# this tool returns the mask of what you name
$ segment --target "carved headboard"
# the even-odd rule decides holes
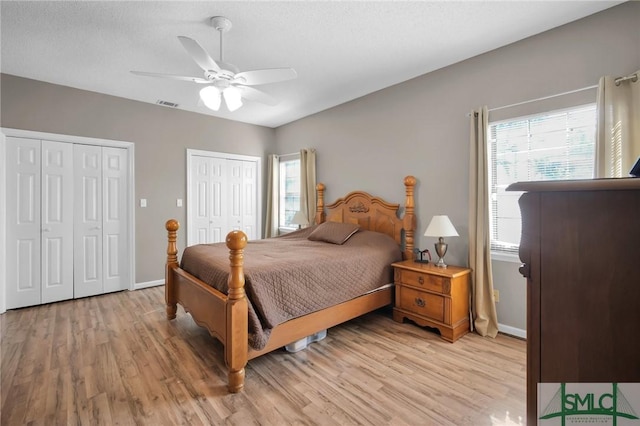
[[[316,223],[321,223],[327,221],[358,224],[362,229],[379,232],[389,235],[401,246],[403,245],[403,229],[404,231],[404,241],[403,258],[408,259],[413,259],[414,233],[416,219],[414,212],[415,207],[413,194],[416,181],[413,176],[407,176],[404,180],[406,191],[405,214],[402,219],[398,217],[399,204],[389,203],[379,198],[362,191],[354,191],[326,206],[326,215],[324,203],[324,191],[325,187],[322,183],[317,185],[318,199],[316,218]]]

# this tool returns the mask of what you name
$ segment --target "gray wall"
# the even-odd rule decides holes
[[[417,245],[422,248],[432,248],[435,240],[421,235],[434,214],[448,214],[461,236],[449,239],[449,252],[445,258],[452,264],[467,265],[469,128],[467,113],[477,106],[497,107],[595,85],[601,75],[625,75],[640,68],[640,2],[629,2],[581,20],[411,80],[289,124],[276,129],[277,151],[281,153],[292,152],[302,147],[315,147],[318,151],[318,180],[326,184],[328,201],[354,189],[364,189],[395,202],[403,202],[402,178],[410,173],[418,178],[416,203],[419,219]],[[524,281],[517,271],[518,263],[494,262],[495,287],[500,290],[501,301],[497,304],[499,323],[522,330],[526,329]],[[595,101],[595,90],[584,93]],[[509,111],[503,110],[499,112],[503,118]],[[513,110],[514,117],[523,112]]]
[[[163,279],[166,256],[166,232],[163,224],[170,218],[176,218],[184,225],[187,207],[176,208],[176,198],[186,199],[186,148],[264,157],[275,148],[275,133],[273,129],[213,117],[65,87],[3,74],[1,78],[1,110],[0,123],[2,127],[69,135],[126,141],[135,143],[136,284]],[[187,244],[184,228],[179,235],[178,245],[181,250]],[[148,207],[140,209],[139,198],[147,198]]]

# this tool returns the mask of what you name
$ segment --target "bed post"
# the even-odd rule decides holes
[[[413,176],[407,176],[404,180],[406,191],[405,212],[403,220],[403,227],[405,231],[405,242],[404,259],[409,260],[414,260],[414,232],[416,225],[414,194],[414,189],[416,182],[416,178]]]
[[[317,203],[315,220],[315,224],[324,223],[325,219],[324,204],[324,195],[325,185],[321,183],[316,184],[317,196]]]
[[[248,307],[244,287],[245,281],[243,267],[244,248],[247,244],[247,236],[241,231],[236,230],[230,232],[226,238],[226,244],[230,251],[230,272],[228,280],[228,298],[226,304],[226,327],[225,360],[228,370],[228,390],[233,393],[241,391],[244,385],[245,369],[248,358]]]
[[[165,227],[168,232],[167,258],[165,272],[165,290],[166,312],[167,319],[171,320],[176,318],[177,306],[175,295],[173,279],[173,269],[178,268],[176,237],[177,239],[177,231],[179,228],[179,223],[176,219],[171,219],[166,222]]]

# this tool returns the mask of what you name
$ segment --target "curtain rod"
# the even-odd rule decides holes
[[[554,98],[580,92],[582,91],[594,89],[598,87],[597,85],[590,86],[565,92],[538,98],[520,102],[503,106],[488,109],[489,112],[513,107],[535,102]]]
[[[594,89],[598,87],[598,85],[593,85],[560,93],[543,97],[528,100],[520,102],[498,107],[490,108],[486,111],[490,112],[505,109],[522,105],[535,102],[554,98],[580,92],[582,91]],[[469,117],[473,114],[467,112],[467,117]]]
[[[636,82],[638,81],[638,74],[636,73],[634,73],[627,76],[621,77],[616,78],[614,81],[615,85],[618,86],[623,82],[629,80],[630,80],[635,83]]]
[[[580,92],[582,91],[594,89],[598,87],[598,85],[593,85],[561,93],[538,98],[520,102],[503,106],[491,108],[486,111],[490,112],[499,110],[518,106],[530,103],[554,98]],[[627,76],[615,78],[614,82],[616,86],[625,81],[630,80],[634,82],[638,81],[638,73],[634,73]],[[470,113],[465,114],[469,117],[473,114]]]

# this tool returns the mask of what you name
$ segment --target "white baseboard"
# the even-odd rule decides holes
[[[165,279],[160,279],[162,280],[157,280],[139,283],[135,283],[134,286],[133,290],[137,290],[145,288],[157,286],[166,284],[165,283]]]
[[[498,326],[499,332],[524,339],[526,340],[526,330],[520,329],[513,327],[501,324],[498,324]]]

